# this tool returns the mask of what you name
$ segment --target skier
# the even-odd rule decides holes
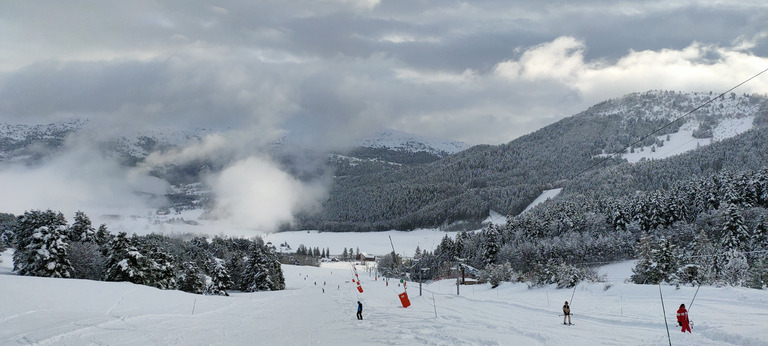
[[[571,317],[569,304],[566,300],[563,307],[564,319],[563,325],[571,325]],[[567,319],[567,324],[566,322]]]
[[[688,314],[684,304],[681,304],[677,312],[677,318],[678,324],[682,327],[681,332],[685,333],[686,329],[690,334],[691,332],[690,323],[688,318]]]
[[[361,302],[359,300],[358,302],[357,315],[357,319],[360,320],[362,320],[363,319],[362,314],[363,306]]]

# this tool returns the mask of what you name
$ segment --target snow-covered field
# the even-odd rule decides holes
[[[667,313],[662,312],[658,286],[626,284],[624,280],[630,273],[631,261],[601,268],[609,282],[582,284],[573,289],[538,288],[530,289],[524,284],[505,283],[494,290],[488,285],[462,286],[458,296],[454,279],[425,283],[420,297],[418,283],[407,282],[411,306],[403,309],[397,295],[405,290],[398,280],[384,281],[358,263],[357,268],[364,292],[357,293],[351,263],[327,263],[320,267],[283,266],[287,287],[283,292],[233,293],[230,297],[195,295],[177,291],[167,291],[131,284],[16,276],[10,272],[11,255],[3,252],[0,276],[0,344],[75,345],[85,344],[114,345],[455,345],[667,345],[666,318],[672,345],[768,345],[768,292],[734,287],[701,287],[691,308],[693,334],[682,334],[675,324],[675,309],[682,303],[690,305],[696,288],[661,286]],[[559,314],[564,300],[571,301],[574,326],[564,326]],[[358,299],[364,304],[364,321],[356,320],[355,313]]]

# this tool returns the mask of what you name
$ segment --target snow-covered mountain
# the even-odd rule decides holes
[[[750,95],[738,95],[734,93],[718,97],[711,92],[699,92],[685,93],[670,91],[653,91],[635,93],[616,99],[606,101],[592,107],[585,113],[600,118],[620,116],[625,127],[639,121],[657,121],[660,127],[673,121],[671,128],[677,131],[662,131],[660,135],[650,138],[651,144],[646,142],[626,150],[621,156],[631,162],[646,160],[662,159],[684,153],[709,144],[736,136],[753,128],[754,115],[760,111],[761,103],[755,102],[755,97]],[[613,152],[604,152],[601,156],[611,155]]]
[[[369,137],[358,139],[357,143],[359,147],[364,147],[378,149],[386,149],[399,151],[416,152],[426,152],[438,156],[444,156],[462,151],[470,147],[465,143],[458,141],[421,136],[397,130],[387,129],[377,132]]]

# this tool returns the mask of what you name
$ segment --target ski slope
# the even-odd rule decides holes
[[[627,262],[602,268],[609,282],[582,284],[573,289],[556,289],[552,286],[530,289],[524,284],[504,283],[495,290],[486,285],[462,286],[457,296],[455,280],[443,280],[424,284],[422,297],[417,283],[407,282],[407,290],[412,306],[403,309],[397,295],[405,290],[396,280],[386,282],[358,263],[357,268],[364,292],[356,292],[351,263],[326,263],[319,267],[283,266],[288,289],[278,292],[232,293],[230,297],[195,295],[177,291],[164,291],[139,285],[76,280],[24,277],[10,273],[11,259],[7,250],[0,268],[0,344],[71,345],[91,344],[110,345],[604,345],[668,345],[664,319],[668,320],[672,345],[768,345],[768,292],[734,287],[701,287],[692,307],[693,334],[683,334],[675,326],[675,310],[680,303],[690,304],[696,288],[661,286],[667,313],[662,312],[659,287],[623,283],[633,263]],[[562,326],[561,307],[565,300],[571,301],[574,326]],[[357,320],[355,314],[358,299],[364,304],[364,321]]]

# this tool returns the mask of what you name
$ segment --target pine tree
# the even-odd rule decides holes
[[[244,276],[245,272],[246,264],[246,256],[238,251],[234,253],[226,264],[226,269],[230,276],[232,283],[232,288],[237,289],[243,291],[246,289],[246,284]]]
[[[285,281],[284,276],[281,265],[277,256],[273,251],[267,251],[266,255],[268,262],[267,266],[270,280],[269,281],[269,286],[270,290],[281,290],[285,289]]]
[[[47,227],[49,230],[61,227],[66,227],[67,222],[62,213],[57,213],[50,210],[42,211],[34,210],[29,211],[18,217],[16,222],[12,228],[15,240],[14,246],[18,251],[14,252],[13,258],[14,264],[14,271],[20,271],[24,268],[20,266],[24,266],[28,263],[26,247],[32,242],[32,236],[40,227]]]
[[[491,224],[482,234],[481,238],[482,240],[482,262],[484,266],[496,263],[498,253],[501,247],[500,235],[498,231],[495,226]]]
[[[101,224],[98,229],[96,233],[96,243],[102,248],[106,248],[106,247],[112,239],[112,235],[109,232],[106,225],[105,224]]]
[[[208,294],[229,296],[226,290],[231,288],[233,285],[231,277],[223,260],[216,258],[211,258],[209,263],[211,275],[210,282],[207,287]]]
[[[655,274],[656,270],[656,265],[654,261],[653,250],[654,252],[653,243],[653,237],[644,231],[641,236],[637,245],[636,250],[638,261],[636,265],[632,270],[633,274],[630,278],[632,282],[640,284],[655,284],[659,282]]]
[[[244,292],[265,291],[270,289],[268,260],[262,248],[254,243],[249,254],[243,277],[244,287]]]
[[[151,273],[153,265],[152,261],[140,253],[138,249],[129,240],[125,232],[121,232],[108,244],[108,251],[105,276],[105,281],[126,281],[138,284],[147,285],[152,283]]]
[[[765,256],[761,256],[750,266],[748,280],[746,284],[748,287],[758,289],[765,289],[768,285],[768,258]]]
[[[96,242],[96,230],[92,227],[91,220],[81,211],[77,211],[75,214],[74,221],[70,228],[70,237],[72,241],[91,242]]]
[[[199,294],[203,294],[206,289],[206,284],[204,276],[195,263],[187,261],[183,263],[181,273],[178,278],[178,289],[185,292]]]
[[[49,277],[62,278],[68,278],[72,277],[73,269],[68,257],[68,240],[66,228],[61,226],[52,229],[46,226],[39,228],[33,233],[29,242],[23,251],[23,256],[21,256],[25,262],[20,267],[19,274],[23,275]]]
[[[654,261],[656,264],[658,279],[661,282],[674,282],[676,278],[674,277],[679,267],[677,258],[675,252],[675,247],[667,238],[661,238],[658,243],[658,248],[654,252]]]
[[[176,279],[176,261],[174,257],[159,247],[154,247],[149,253],[149,258],[151,262],[151,273],[150,281],[146,284],[162,289],[176,289],[177,284]]]
[[[765,218],[762,214],[756,224],[751,236],[752,249],[757,250],[768,250],[768,224]]]
[[[743,252],[748,251],[750,238],[748,229],[745,225],[744,219],[739,212],[735,204],[730,204],[727,209],[726,216],[722,231],[721,242],[723,248],[727,251],[733,250]]]

